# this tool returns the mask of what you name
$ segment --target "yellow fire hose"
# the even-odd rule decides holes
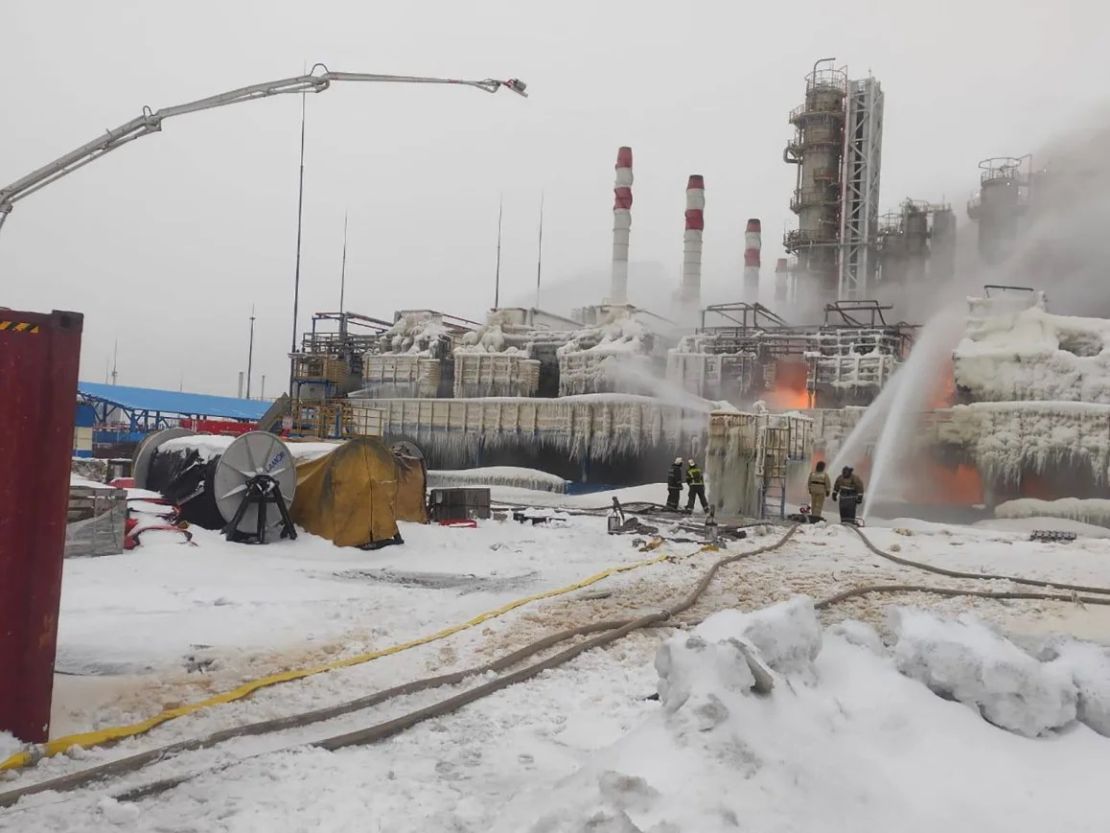
[[[215,706],[240,700],[263,688],[365,663],[437,641],[482,624],[532,602],[555,597],[585,588],[612,576],[659,563],[673,557],[667,553],[624,565],[612,567],[565,586],[527,596],[479,614],[468,620],[413,640],[323,664],[281,672],[248,681],[232,689],[196,702],[168,709],[136,723],[67,735],[23,750],[0,762],[0,771],[22,768],[44,757],[52,757],[74,747],[89,748],[143,734],[164,723]],[[657,549],[664,541],[658,537],[643,548],[647,551]],[[691,556],[717,548],[707,545],[694,552]]]

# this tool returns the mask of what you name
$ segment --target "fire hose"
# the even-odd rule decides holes
[[[777,549],[786,544],[798,529],[794,525],[775,543],[718,560],[710,567],[692,593],[671,608],[638,619],[596,623],[553,634],[491,663],[476,668],[416,681],[362,698],[320,710],[223,730],[203,738],[183,741],[20,789],[0,794],[0,807],[7,806],[24,796],[40,792],[71,790],[105,777],[122,775],[180,752],[206,748],[237,737],[260,734],[299,727],[370,707],[390,699],[436,687],[456,684],[472,676],[506,669],[539,652],[568,639],[605,630],[600,636],[567,649],[551,658],[458,695],[444,714],[494,691],[566,662],[584,651],[607,644],[636,629],[643,628],[681,612],[693,606],[720,569],[727,564]],[[406,718],[399,718],[393,734],[436,714],[424,714],[410,724],[400,725]]]
[[[666,623],[690,627],[697,621],[673,621],[676,616],[694,606],[720,569],[732,563],[780,548],[792,538],[798,527],[794,525],[777,543],[720,559],[707,570],[693,590],[676,604],[635,619],[597,622],[552,634],[480,667],[415,681],[338,705],[301,714],[223,730],[203,738],[186,740],[0,795],[0,806],[7,806],[27,795],[47,791],[62,791],[76,789],[102,779],[129,773],[182,752],[210,747],[234,738],[297,728],[429,689],[459,684],[470,677],[508,669],[531,656],[572,638],[597,634],[550,657],[410,713],[358,730],[296,746],[314,747],[332,750],[382,741],[427,720],[449,714],[463,706],[564,663],[589,650],[611,644],[631,632]],[[817,602],[814,607],[823,610],[847,600],[872,594],[925,593],[949,597],[963,596],[998,600],[1025,599],[1110,605],[1110,588],[1089,588],[1088,592],[1107,594],[1105,598],[1064,593],[990,591],[905,584],[859,586]],[[217,768],[170,777],[131,789],[116,796],[119,800],[137,800],[161,793],[194,778],[239,764],[244,756]],[[1075,586],[1016,577],[963,573],[955,577],[1006,581],[1069,589]],[[870,549],[907,566],[948,575],[955,572],[903,559],[876,548],[861,534]]]
[[[1076,593],[1110,593],[1110,588],[1095,586],[1080,585],[998,574],[980,573],[953,570],[925,563],[902,558],[879,548],[867,537],[859,527],[849,524],[845,525],[856,532],[870,551],[876,555],[897,564],[952,578],[1006,581],[1016,584],[1038,587],[1066,589]]]

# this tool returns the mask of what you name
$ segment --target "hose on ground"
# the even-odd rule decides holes
[[[1020,585],[1068,590],[1077,593],[1091,593],[1110,594],[1110,587],[1080,585],[998,574],[978,573],[954,570],[903,558],[881,549],[874,544],[857,525],[846,524],[849,528],[856,532],[870,551],[880,557],[901,565],[919,569],[935,574],[953,578],[1008,581]]]
[[[1110,605],[1110,598],[1103,597],[1081,596],[1072,594],[1016,591],[987,591],[919,585],[890,584],[862,586],[850,589],[815,603],[815,608],[820,610],[828,608],[850,599],[873,594],[926,593],[949,597],[965,596],[996,600],[1042,600],[1101,605]]]
[[[562,664],[589,650],[611,644],[631,632],[672,620],[672,624],[693,625],[696,621],[673,622],[674,617],[694,606],[721,568],[746,558],[772,551],[786,544],[799,529],[795,524],[774,544],[720,559],[709,568],[690,593],[673,606],[639,618],[598,622],[554,633],[482,666],[419,680],[338,705],[301,714],[225,729],[203,738],[186,740],[0,795],[0,807],[9,806],[25,796],[41,792],[73,790],[105,778],[124,775],[182,752],[207,748],[238,737],[298,728],[376,705],[391,699],[438,687],[456,685],[475,675],[506,670],[535,654],[567,640],[600,632],[598,636],[570,647],[550,657],[426,707],[379,724],[303,745],[331,750],[382,741],[431,718],[443,716],[488,695]],[[816,609],[826,609],[849,599],[874,594],[923,593],[952,597],[963,596],[997,600],[1041,600],[1102,605],[1110,605],[1110,598],[1078,596],[1076,590],[1110,594],[1110,588],[1085,587],[1016,577],[955,571],[901,558],[879,549],[856,527],[857,533],[872,552],[902,565],[950,577],[980,580],[1004,580],[1022,584],[1073,590],[1072,594],[1010,591],[986,591],[904,584],[868,585],[850,589],[815,603]],[[200,775],[234,766],[247,758],[241,758],[217,768],[164,779],[122,793],[117,799],[134,801],[163,792]]]
[[[288,716],[227,728],[200,738],[193,738],[135,754],[100,765],[0,794],[0,807],[10,806],[22,797],[49,791],[63,792],[79,788],[106,778],[123,775],[183,752],[206,749],[232,739],[298,728],[371,707],[394,698],[410,695],[433,688],[456,685],[471,677],[512,667],[533,654],[575,637],[622,626],[630,620],[597,622],[551,634],[516,651],[477,667],[413,681],[333,706]]]
[[[415,681],[338,705],[309,712],[225,729],[201,738],[191,739],[133,755],[95,767],[19,789],[0,794],[0,807],[8,806],[24,796],[46,791],[65,791],[75,789],[101,779],[126,774],[179,753],[208,748],[235,738],[297,728],[374,706],[391,699],[438,687],[455,685],[470,677],[506,669],[537,653],[569,639],[602,631],[613,631],[637,621],[625,619],[590,624],[552,634],[491,662],[477,667]],[[791,538],[796,528],[792,528],[775,544],[720,560],[713,566],[717,569],[735,560],[779,548]],[[704,591],[716,570],[712,568],[698,587],[683,603],[690,602],[676,612],[689,608]]]
[[[305,746],[333,751],[351,746],[372,744],[390,738],[426,720],[444,716],[470,703],[564,663],[591,649],[608,645],[633,631],[664,622],[689,626],[699,621],[674,622],[674,617],[693,606],[721,568],[744,558],[783,546],[797,530],[796,525],[775,545],[721,559],[711,566],[692,592],[674,606],[632,621],[569,648],[544,660],[402,716],[351,732],[309,743]],[[987,591],[906,584],[886,584],[855,587],[815,603],[815,608],[823,610],[853,598],[872,594],[927,593],[949,597],[963,596],[997,600],[1042,600],[1110,605],[1110,598],[1082,596],[1073,594],[1013,591]],[[119,801],[136,801],[160,794],[205,773],[199,772],[156,781],[115,796]],[[221,767],[225,768],[240,763],[241,759]]]
[[[567,648],[552,656],[428,706],[393,719],[351,732],[300,745],[332,751],[350,746],[375,743],[400,733],[426,720],[444,716],[477,700],[563,664],[590,650],[613,643],[630,633],[671,619],[694,606],[721,568],[740,560],[780,548],[792,538],[799,526],[794,525],[774,544],[719,559],[709,567],[692,591],[674,605],[624,623],[592,638]],[[118,801],[134,801],[160,794],[198,776],[213,771],[207,770],[155,781],[114,796]],[[521,651],[534,655],[531,645]],[[240,759],[226,766],[241,763]]]

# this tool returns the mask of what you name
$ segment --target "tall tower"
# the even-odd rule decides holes
[[[1027,155],[1022,157],[999,157],[983,160],[978,164],[981,170],[979,195],[968,203],[968,213],[970,218],[978,221],[978,245],[981,258],[987,264],[997,264],[1009,255],[1017,239],[1019,223],[1028,206],[1028,191],[1031,177],[1032,157]]]
[[[761,261],[761,221],[757,218],[752,218],[747,221],[745,236],[743,295],[744,301],[758,302]]]
[[[955,273],[956,235],[956,215],[948,204],[935,207],[930,238],[929,274],[931,279],[938,282],[950,280]]]
[[[821,59],[815,63],[812,71],[806,78],[805,102],[790,113],[789,122],[795,126],[795,135],[784,151],[784,161],[797,165],[796,187],[789,206],[799,219],[799,228],[786,233],[783,247],[798,258],[798,270],[819,294],[830,300],[837,294],[838,272],[837,248],[839,243],[841,220],[840,214],[845,120],[845,101],[848,86],[846,70],[832,67],[832,59]]]
[[[838,297],[847,299],[864,297],[875,284],[877,267],[878,218],[884,97],[878,80],[870,78],[849,82],[846,110],[843,203],[841,213],[841,244],[838,280]]]
[[[632,167],[632,151],[630,147],[621,147],[618,151],[614,189],[613,250],[611,284],[609,302],[613,304],[627,304],[627,293],[629,241],[630,236],[633,174]]]
[[[795,126],[795,134],[784,150],[784,161],[797,166],[796,188],[789,207],[799,218],[799,228],[785,234],[784,248],[798,258],[798,272],[823,299],[862,297],[875,282],[883,103],[881,85],[873,78],[849,82],[845,68],[834,68],[832,58],[818,60],[806,80],[805,102],[790,113],[789,122]]]
[[[701,273],[705,199],[704,180],[702,175],[690,175],[688,179],[686,198],[682,280],[678,294],[678,302],[688,311],[700,308]]]

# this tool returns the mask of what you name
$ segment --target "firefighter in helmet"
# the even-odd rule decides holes
[[[861,478],[854,473],[854,469],[850,466],[845,466],[833,486],[833,500],[838,502],[840,513],[841,522],[855,524],[857,508],[862,502],[864,487]]]
[[[822,519],[823,504],[832,490],[831,482],[826,469],[825,461],[819,461],[809,477],[807,486],[810,499],[810,518],[812,522]]]
[[[685,509],[686,513],[692,513],[696,498],[699,502],[703,511],[708,511],[708,504],[706,499],[704,477],[695,460],[691,458],[688,462],[686,481],[689,487],[687,504]]]

